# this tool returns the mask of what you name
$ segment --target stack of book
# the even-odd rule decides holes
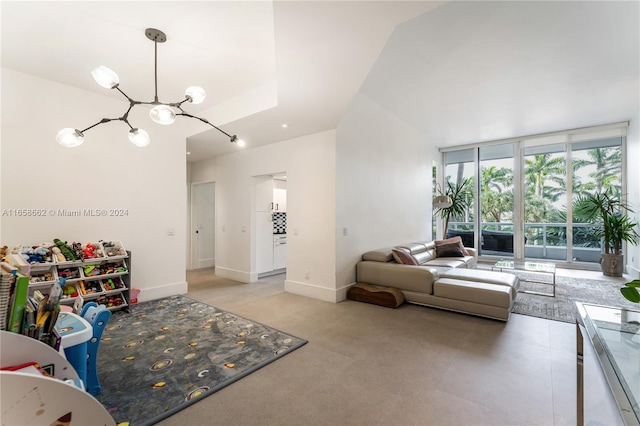
[[[62,291],[59,283],[54,283],[49,294],[44,296],[39,290],[34,291],[33,295],[29,297],[29,277],[21,274],[10,265],[3,262],[1,266],[0,295],[0,329],[16,333],[20,333],[41,341],[59,350],[60,336],[55,327],[60,309],[59,300]]]
[[[7,323],[9,319],[9,308],[11,296],[11,289],[15,282],[15,275],[11,272],[13,271],[9,265],[3,262],[0,275],[0,330],[7,330]]]

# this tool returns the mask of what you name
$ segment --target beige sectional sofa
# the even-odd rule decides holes
[[[388,248],[375,250],[364,253],[356,268],[356,282],[399,289],[403,294],[407,302],[508,321],[520,283],[516,275],[506,273],[475,269],[477,262],[477,252],[471,248],[465,248],[467,254],[462,256],[437,256],[438,250],[435,242],[419,242]],[[409,254],[416,264],[407,264],[399,263],[403,258],[398,256],[399,251],[403,255]]]

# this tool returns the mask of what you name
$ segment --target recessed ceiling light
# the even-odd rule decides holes
[[[287,128],[289,126],[286,124],[287,123],[283,124],[282,125],[283,128]]]
[[[191,153],[187,151],[186,154],[188,155],[192,154]]]

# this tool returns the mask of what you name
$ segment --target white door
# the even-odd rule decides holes
[[[194,206],[193,213],[192,233],[193,243],[193,260],[192,264],[195,269],[207,268],[215,266],[215,183],[211,182],[209,183],[194,184],[193,191]]]

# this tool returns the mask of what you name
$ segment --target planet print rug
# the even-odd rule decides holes
[[[305,340],[184,296],[173,296],[131,306],[130,313],[119,311],[114,313],[104,329],[98,351],[97,368],[102,391],[97,397],[118,424],[134,426],[154,424],[282,357],[307,343]]]

